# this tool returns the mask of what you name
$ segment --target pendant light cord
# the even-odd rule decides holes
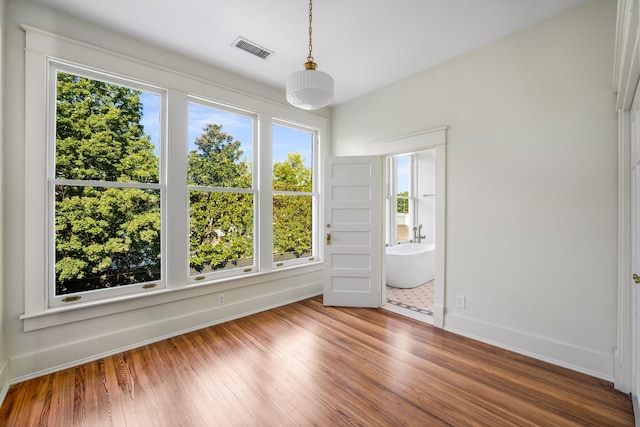
[[[312,49],[312,0],[310,0],[309,5],[309,54],[307,58],[308,62],[313,62]]]

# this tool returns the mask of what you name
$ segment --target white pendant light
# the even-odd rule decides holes
[[[312,0],[310,0],[309,7],[309,53],[303,70],[295,72],[288,77],[286,84],[286,98],[289,103],[299,108],[307,110],[315,110],[329,105],[333,99],[333,91],[334,83],[332,77],[326,73],[316,70],[317,64],[313,62],[312,49]]]

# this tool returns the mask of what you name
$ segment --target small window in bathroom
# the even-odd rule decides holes
[[[414,225],[414,195],[413,182],[414,164],[412,155],[400,155],[387,158],[387,210],[386,245],[393,245],[411,241],[412,237],[411,231]]]

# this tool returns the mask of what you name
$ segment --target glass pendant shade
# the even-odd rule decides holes
[[[289,103],[299,108],[307,110],[315,110],[329,105],[333,99],[334,80],[331,76],[323,72],[312,69],[305,69],[292,73],[288,78],[286,84],[286,98]]]

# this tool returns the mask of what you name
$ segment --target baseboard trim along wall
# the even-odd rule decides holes
[[[266,289],[260,293],[243,292],[243,288],[225,291],[227,304],[211,306],[204,310],[188,312],[149,322],[137,324],[132,327],[116,330],[112,333],[101,335],[32,353],[16,356],[9,359],[9,372],[5,374],[8,384],[13,384],[65,369],[165,339],[288,304],[321,294],[323,282],[321,280],[294,286],[289,286],[285,289]]]
[[[614,382],[614,365],[615,361],[614,354],[603,353],[515,330],[465,317],[454,313],[446,315],[444,329],[457,334],[546,362],[608,381]]]

